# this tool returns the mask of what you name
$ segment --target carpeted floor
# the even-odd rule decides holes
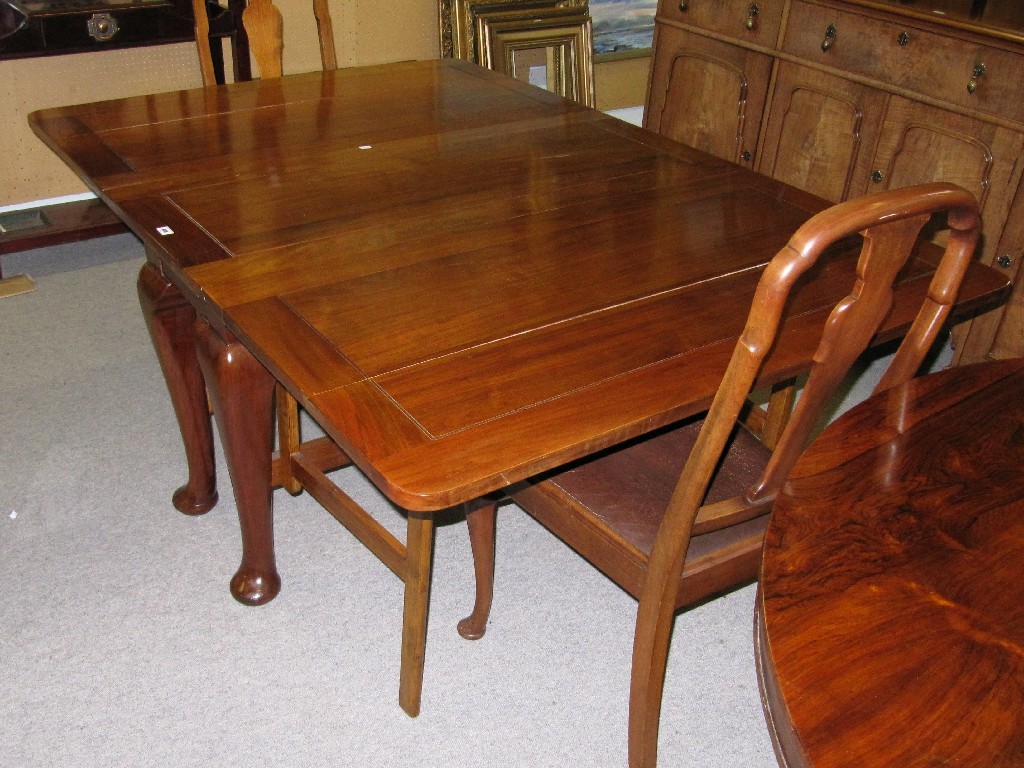
[[[219,466],[222,502],[207,515],[190,519],[171,508],[170,493],[184,478],[180,438],[136,301],[134,282],[143,256],[131,235],[3,258],[5,275],[26,271],[37,277],[38,291],[0,301],[0,670],[0,766],[296,766],[488,766],[624,766],[626,762],[626,700],[635,602],[515,507],[500,511],[495,605],[486,638],[468,643],[454,629],[472,603],[471,561],[464,522],[438,530],[422,713],[412,720],[396,705],[402,592],[399,581],[306,495],[275,494],[277,549],[284,590],[275,601],[261,608],[242,607],[226,589],[240,555],[236,516],[223,465]],[[680,615],[676,623],[662,720],[660,766],[775,766],[759,702],[752,652],[752,586]],[[354,471],[345,470],[338,480],[390,528],[404,530],[400,515]]]

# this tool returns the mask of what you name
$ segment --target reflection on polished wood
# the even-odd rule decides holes
[[[460,505],[483,519],[493,491],[706,409],[721,378],[764,266],[800,225],[827,205],[817,198],[474,64],[440,60],[321,72],[36,112],[29,118],[36,132],[96,190],[146,243],[150,267],[201,320],[206,380],[226,445],[244,541],[239,577],[253,603],[277,589],[268,487],[290,472],[406,583],[401,700],[410,714],[418,708],[431,543],[424,515]],[[856,243],[830,254],[794,290],[778,343],[764,363],[758,384],[769,386],[806,371],[824,318],[853,282]],[[283,385],[334,441],[269,461],[265,449],[270,424],[268,380]],[[398,542],[325,477],[332,463],[349,459],[409,515],[407,542]],[[936,250],[922,245],[898,280],[893,306],[873,344],[902,335],[918,310],[935,269]],[[991,270],[972,264],[961,288],[959,310],[966,313],[1000,300],[1008,284]],[[192,375],[175,387],[189,423],[203,424],[205,395]],[[164,323],[169,332],[191,334],[188,322]],[[182,430],[186,440],[204,441],[202,430]],[[205,447],[192,446],[201,471]],[[199,497],[207,486],[189,479]]]
[[[1024,615],[1019,588],[1024,576],[1024,397],[1024,358],[958,368],[921,378],[873,397],[832,424],[801,457],[777,501],[766,540],[758,606],[758,653],[763,697],[781,766],[879,768],[954,765],[966,768],[1016,768],[1024,763]]]
[[[248,41],[247,46],[255,58],[261,79],[280,78],[283,74],[284,21],[282,15],[271,0],[250,0],[242,14],[242,21]],[[280,456],[287,456],[298,451],[301,441],[299,410],[294,398],[282,385],[275,389],[276,421]],[[192,0],[196,21],[195,36],[203,83],[207,88],[216,86],[214,62],[210,54],[208,18],[201,11],[206,0]],[[337,68],[337,64],[332,21],[326,0],[313,0],[313,13],[317,26],[322,67],[326,72]],[[290,463],[286,460],[275,463],[281,478],[275,478],[275,485],[280,485],[293,495],[301,492],[302,487],[292,472]]]

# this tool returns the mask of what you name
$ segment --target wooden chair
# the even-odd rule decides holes
[[[250,0],[242,15],[242,23],[249,42],[249,49],[259,68],[260,77],[265,79],[282,77],[283,29],[283,17],[271,0]],[[214,65],[209,46],[209,24],[204,0],[193,0],[193,9],[195,20],[195,35],[203,82],[207,86],[216,85]],[[327,0],[313,0],[313,12],[317,24],[322,66],[325,72],[337,68],[333,31]]]
[[[249,50],[256,62],[262,79],[280,78],[283,73],[282,61],[283,47],[283,17],[271,0],[250,0],[242,14],[242,21],[249,43]],[[301,439],[298,404],[283,386],[277,385],[275,395],[279,452],[275,466],[275,485],[282,485],[290,494],[301,493],[302,485],[295,476],[287,457],[299,450]],[[217,85],[213,60],[209,45],[209,24],[204,0],[192,0],[195,20],[195,36],[203,83],[207,87]],[[336,70],[337,64],[332,23],[327,0],[313,0],[313,11],[317,26],[323,71]]]
[[[913,378],[946,319],[975,246],[978,223],[977,203],[969,192],[949,184],[928,184],[873,195],[831,207],[810,219],[768,265],[758,285],[749,317],[707,416],[608,451],[531,482],[511,495],[516,502],[640,601],[633,650],[629,721],[629,766],[636,768],[655,766],[662,690],[673,618],[676,610],[757,577],[763,535],[773,500],[794,461],[806,446],[821,412],[857,357],[864,351],[891,307],[893,282],[909,256],[922,227],[933,213],[946,212],[950,228],[948,244],[918,315],[875,392]],[[835,307],[823,331],[807,384],[772,454],[736,425],[744,403],[779,329],[784,306],[792,286],[829,246],[859,231],[864,236],[853,291]],[[478,562],[493,556],[493,521],[470,528]],[[482,634],[486,622],[490,584],[478,585],[478,604],[464,634]]]

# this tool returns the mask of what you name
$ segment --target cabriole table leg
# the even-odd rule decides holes
[[[172,501],[176,509],[188,515],[202,514],[210,510],[218,500],[214,462],[212,428],[202,373],[196,355],[194,337],[195,311],[173,284],[166,280],[152,264],[148,263],[140,271],[137,286],[141,308],[166,382],[183,440],[188,470],[188,481],[174,492]]]
[[[196,348],[213,406],[233,487],[240,524],[242,543],[242,561],[231,582],[231,593],[241,603],[259,606],[271,600],[280,592],[280,578],[276,570],[273,536],[271,475],[273,440],[272,402],[275,382],[273,378],[242,344],[233,338],[225,339],[201,319],[196,322]]]

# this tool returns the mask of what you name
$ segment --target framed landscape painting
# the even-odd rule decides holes
[[[654,18],[657,6],[657,0],[590,0],[589,5],[593,26],[594,55],[599,60],[605,60],[644,55],[648,55],[652,46],[654,27]]]

